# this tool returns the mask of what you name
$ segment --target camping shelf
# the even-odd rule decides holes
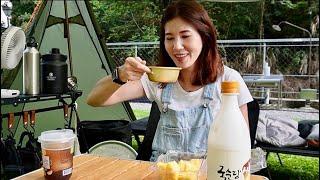
[[[67,98],[71,98],[72,100],[76,100],[78,97],[82,95],[82,91],[73,91],[75,92],[70,92],[63,94],[49,94],[31,95],[20,95],[14,98],[9,98],[1,99],[1,105],[7,105],[11,104],[15,106],[22,103],[28,103],[32,102],[45,101],[58,99],[61,100]]]
[[[18,104],[29,103],[33,102],[46,101],[53,100],[57,100],[63,104],[61,105],[62,104],[55,106],[48,107],[32,110],[36,113],[50,111],[58,109],[63,109],[65,105],[66,105],[72,109],[74,109],[76,99],[82,95],[82,91],[72,91],[67,93],[61,94],[50,94],[30,95],[20,95],[14,98],[11,98],[1,99],[1,106],[4,105],[9,105],[18,106]],[[15,116],[22,116],[24,112],[23,109],[22,111],[14,112],[9,112],[2,114],[2,110],[1,112],[0,133],[1,135],[3,118],[7,118],[12,114]],[[70,97],[71,101],[72,102],[68,103],[64,100],[69,99]],[[69,128],[70,126],[71,118],[71,116],[68,125]]]
[[[12,104],[13,106],[17,106],[18,104],[35,102],[44,101],[54,100],[58,100],[64,104],[68,104],[69,108],[70,106],[74,106],[76,99],[82,95],[82,91],[73,91],[63,94],[50,94],[30,95],[21,95],[14,98],[11,98],[1,99],[1,105],[8,105]],[[64,107],[60,105],[56,105],[58,106],[44,108],[35,110],[36,113],[41,112],[49,111],[63,108]],[[3,114],[1,113],[1,118],[5,118],[8,117],[11,112]],[[18,116],[23,115],[23,112],[14,112],[14,116]],[[71,98],[72,103],[68,103],[63,99],[68,99],[66,98]]]

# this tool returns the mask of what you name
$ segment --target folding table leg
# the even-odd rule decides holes
[[[282,167],[283,165],[283,164],[280,157],[279,153],[276,153],[279,161],[281,165]]]
[[[276,153],[277,156],[279,161],[280,165],[283,166],[283,164],[280,157],[279,153]],[[267,151],[266,156],[266,160],[267,160],[270,153],[271,152]]]

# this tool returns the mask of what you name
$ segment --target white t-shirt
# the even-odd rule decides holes
[[[168,106],[168,108],[179,111],[185,109],[202,105],[204,101],[203,96],[204,87],[192,92],[188,92],[183,89],[180,85],[178,81],[173,85],[172,94],[172,98],[171,102]],[[224,65],[224,71],[223,75],[217,78],[217,87],[218,87],[214,93],[214,100],[210,104],[214,110],[221,107],[215,107],[214,101],[221,99],[221,81],[238,81],[240,85],[240,89],[238,97],[238,102],[239,106],[247,103],[253,100],[253,99],[243,79],[239,73],[235,70]],[[159,88],[159,83],[153,82],[149,80],[147,75],[145,73],[141,79],[142,85],[147,97],[151,101],[155,101],[157,104],[160,110],[162,109],[161,96],[163,89]]]

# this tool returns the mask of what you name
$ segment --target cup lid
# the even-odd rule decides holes
[[[42,142],[49,143],[64,143],[72,140],[76,137],[72,130],[68,129],[63,129],[59,130],[51,130],[42,132],[40,136],[39,135],[38,140],[41,144]]]

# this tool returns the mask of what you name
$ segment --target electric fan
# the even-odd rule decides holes
[[[22,57],[25,46],[26,37],[24,32],[21,28],[13,26],[11,26],[5,30],[1,35],[1,69],[12,69],[16,67]],[[5,89],[1,89],[1,98],[10,98],[18,96],[21,92],[19,90]]]

